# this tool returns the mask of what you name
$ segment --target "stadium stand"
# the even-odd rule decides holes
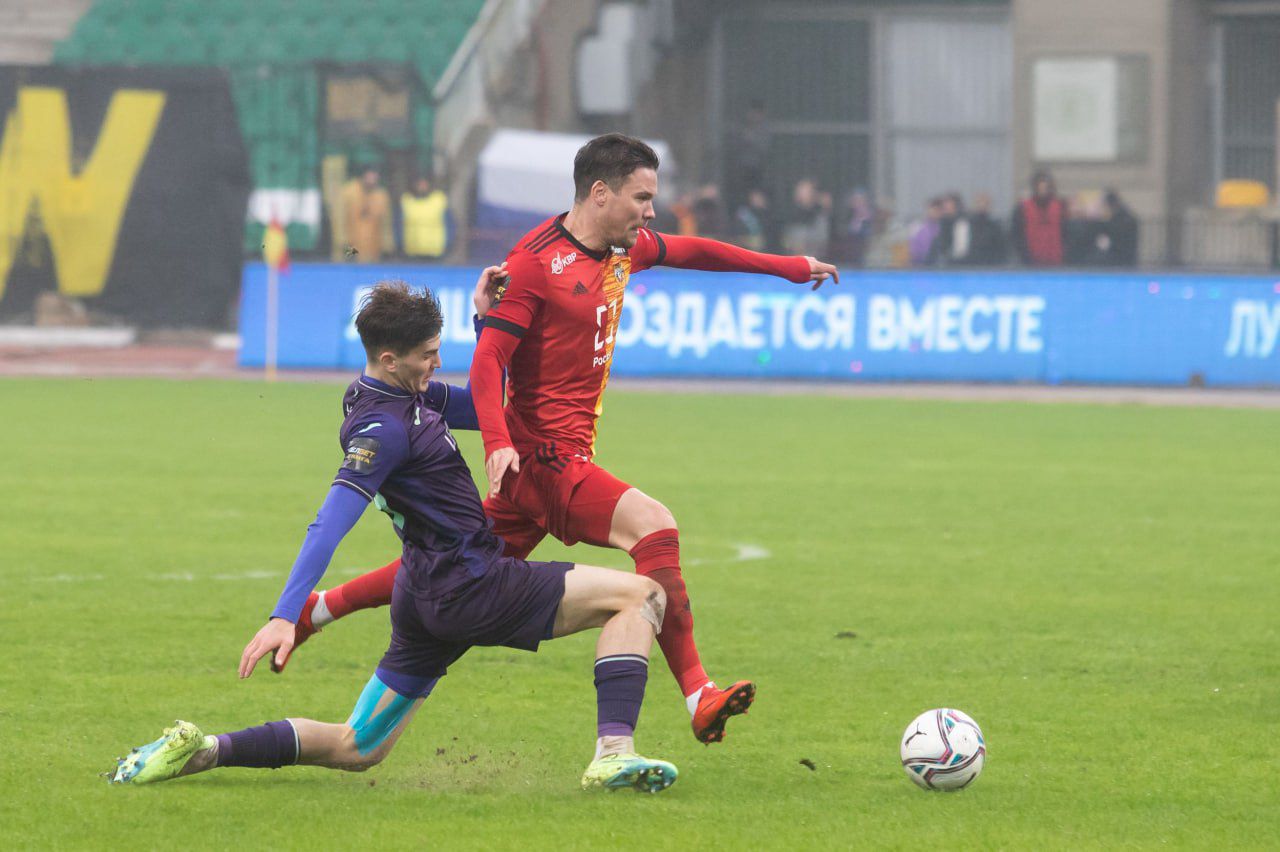
[[[367,155],[367,150],[336,150],[331,146],[322,149],[320,67],[329,64],[411,64],[426,94],[435,85],[482,8],[482,0],[225,0],[213,4],[198,0],[97,0],[53,53],[56,64],[190,65],[223,67],[229,72],[241,128],[249,151],[255,188],[271,195],[287,225],[291,248],[306,250],[316,246],[319,236],[319,163],[324,154]],[[415,99],[412,120],[415,138],[403,142],[414,149],[419,163],[430,163],[433,110],[428,96]],[[246,230],[246,249],[259,244],[263,221],[249,221]]]
[[[6,0],[0,3],[0,64],[43,64],[49,62],[57,42],[66,37],[76,22],[90,5],[91,0]]]

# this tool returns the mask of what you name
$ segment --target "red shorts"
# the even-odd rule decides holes
[[[484,500],[484,512],[494,523],[494,532],[507,543],[503,555],[524,559],[548,533],[569,546],[582,541],[597,546],[607,546],[614,510],[621,496],[632,487],[581,456],[555,454],[540,450],[534,453],[522,455],[520,473],[506,472],[500,493]]]

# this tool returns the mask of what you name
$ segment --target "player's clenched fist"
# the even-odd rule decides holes
[[[283,666],[294,646],[295,624],[282,618],[272,618],[257,633],[243,652],[239,668],[239,676],[244,679],[250,676],[258,661],[272,652],[276,652],[276,666]]]
[[[491,266],[484,269],[478,279],[473,296],[473,302],[477,316],[483,319],[500,298],[508,282],[507,262],[504,261],[500,266]]]
[[[518,473],[520,469],[519,457],[513,447],[502,447],[491,453],[486,461],[486,471],[489,482],[489,496],[499,494],[502,481],[508,469],[514,472]]]

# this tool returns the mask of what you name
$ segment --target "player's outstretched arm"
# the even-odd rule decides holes
[[[306,536],[283,591],[267,624],[260,629],[244,650],[239,668],[240,678],[248,678],[260,659],[274,652],[277,667],[284,665],[294,645],[294,626],[308,596],[323,576],[339,543],[358,521],[370,501],[348,486],[333,484],[313,523],[308,527]]]
[[[838,268],[809,256],[784,256],[755,252],[708,238],[662,235],[655,265],[711,271],[727,271],[771,274],[798,283],[813,283],[815,291],[828,279],[839,282]]]

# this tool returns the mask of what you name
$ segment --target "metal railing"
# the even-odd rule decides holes
[[[433,90],[436,107],[434,146],[438,164],[446,167],[456,163],[470,136],[478,126],[493,126],[494,105],[489,94],[493,83],[506,72],[515,49],[531,36],[533,22],[541,12],[547,0],[488,0]]]

